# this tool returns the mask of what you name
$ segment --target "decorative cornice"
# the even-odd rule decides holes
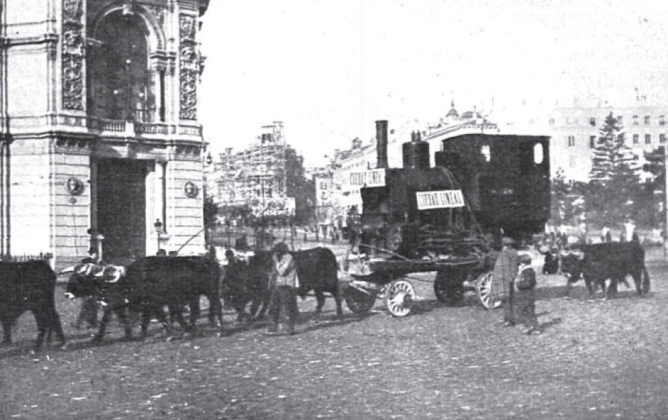
[[[0,47],[9,47],[23,45],[31,45],[49,43],[57,43],[59,40],[59,35],[55,33],[46,33],[39,35],[35,36],[23,37],[0,37]]]

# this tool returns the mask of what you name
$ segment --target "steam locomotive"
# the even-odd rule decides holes
[[[485,247],[499,245],[501,236],[508,236],[520,241],[527,239],[533,234],[542,232],[549,217],[550,199],[549,137],[541,136],[466,134],[442,140],[442,149],[434,154],[436,166],[430,167],[429,143],[416,139],[403,144],[403,168],[388,168],[387,151],[387,121],[376,121],[377,169],[370,172],[367,184],[362,190],[362,246],[369,255],[383,253],[409,259],[419,259],[429,255],[459,255],[469,252],[472,246]]]
[[[354,278],[346,290],[345,299],[352,311],[360,313],[370,309],[377,295],[385,293],[388,308],[394,316],[403,316],[409,313],[415,290],[405,278],[408,273],[435,271],[434,291],[440,301],[456,303],[464,294],[466,284],[475,289],[484,307],[494,307],[495,301],[491,270],[501,245],[501,236],[508,236],[520,241],[542,231],[550,215],[549,137],[476,134],[466,134],[442,140],[442,149],[434,154],[435,167],[430,166],[429,143],[420,140],[418,136],[403,145],[403,168],[389,168],[387,156],[387,121],[376,121],[377,168],[351,175],[351,184],[360,185],[362,198],[361,231],[353,258],[347,256],[343,269]]]

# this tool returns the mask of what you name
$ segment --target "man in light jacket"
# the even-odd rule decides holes
[[[268,330],[269,335],[277,332],[281,308],[284,307],[287,313],[288,319],[288,334],[295,334],[295,324],[298,312],[296,291],[298,287],[298,279],[294,260],[288,251],[288,246],[283,242],[279,242],[274,248],[274,252],[272,257],[273,267],[273,288],[269,305],[269,310],[270,324]]]
[[[493,276],[494,288],[499,290],[501,297],[504,314],[502,322],[506,326],[511,326],[515,325],[515,319],[513,310],[514,284],[514,280],[518,271],[518,256],[517,252],[514,248],[514,239],[507,237],[503,237],[502,242],[503,248],[495,263],[493,270]]]

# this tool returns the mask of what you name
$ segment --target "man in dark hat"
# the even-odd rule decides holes
[[[294,259],[290,254],[288,246],[284,242],[280,242],[274,246],[274,252],[272,257],[273,267],[272,280],[273,278],[273,288],[270,300],[269,307],[270,324],[268,330],[269,335],[278,332],[278,325],[281,308],[284,307],[288,317],[288,334],[295,334],[295,324],[298,312],[296,290],[298,286],[298,279]]]
[[[515,325],[515,319],[513,311],[514,280],[518,271],[518,254],[514,247],[514,239],[507,237],[502,237],[503,248],[495,263],[493,271],[493,284],[501,289],[501,300],[504,312],[503,323],[506,327]]]

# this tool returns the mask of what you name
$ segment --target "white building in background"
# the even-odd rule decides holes
[[[665,145],[668,134],[668,105],[650,103],[643,96],[628,104],[611,105],[597,101],[576,101],[568,106],[536,104],[526,103],[513,108],[495,110],[491,115],[499,124],[499,128],[503,133],[512,132],[523,134],[547,135],[551,137],[550,145],[551,171],[553,176],[561,169],[567,179],[584,182],[588,181],[591,169],[593,149],[607,116],[611,113],[619,121],[627,143],[639,159],[639,164],[643,164],[643,153]]]
[[[257,138],[248,148],[235,152],[230,147],[216,160],[215,165],[216,182],[217,186],[216,196],[221,206],[232,206],[256,205],[265,207],[270,203],[286,202],[295,200],[287,200],[286,185],[286,151],[288,147],[283,136],[283,123],[278,121],[261,128],[261,133]]]
[[[559,108],[555,109],[547,118],[550,127],[553,175],[558,169],[563,169],[564,173],[567,178],[579,181],[588,181],[592,165],[592,153],[606,118],[611,113],[619,121],[627,144],[638,158],[641,165],[644,160],[644,152],[654,151],[660,146],[665,146],[668,133],[666,122],[668,115],[668,106],[654,106],[639,104],[638,106],[620,107],[597,107],[585,108],[581,107]]]

